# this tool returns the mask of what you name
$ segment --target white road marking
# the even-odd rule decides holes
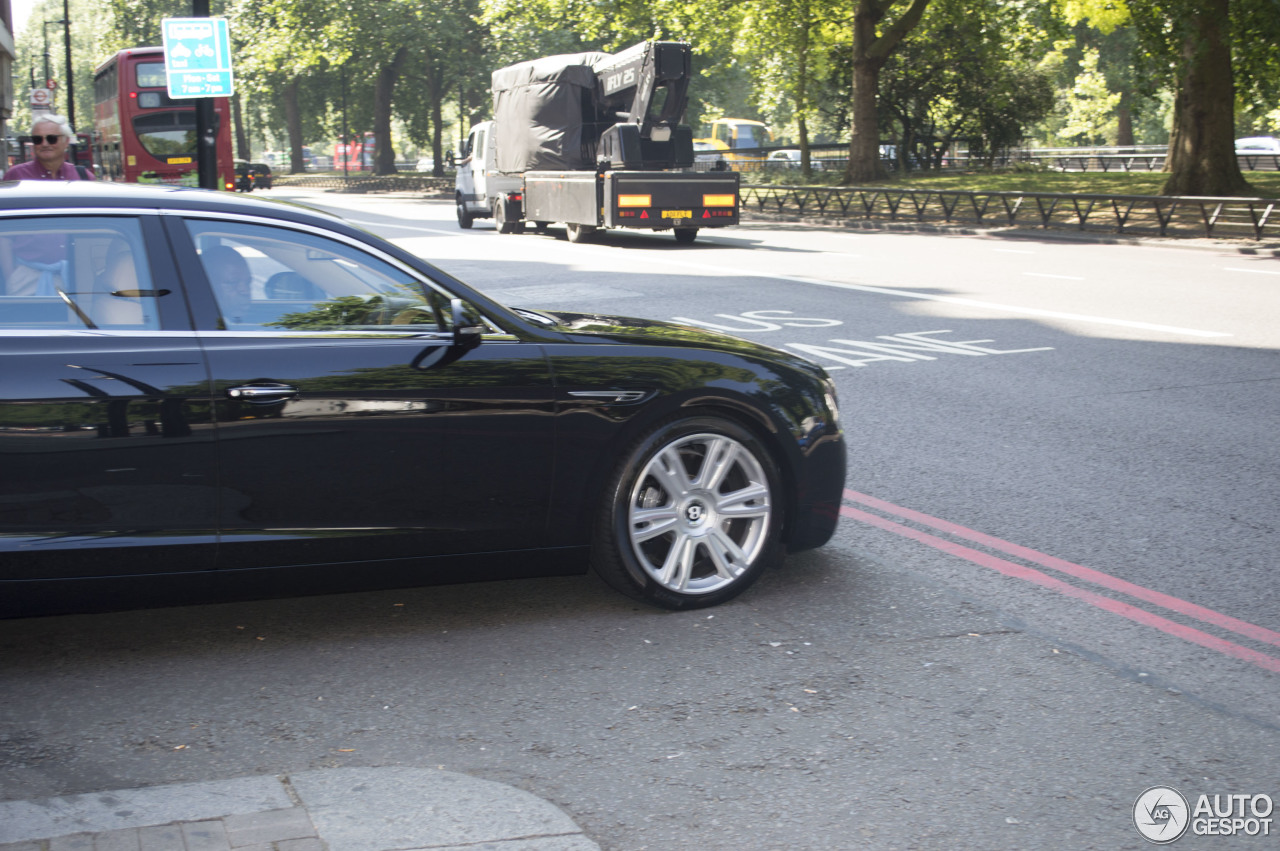
[[[1280,275],[1280,270],[1249,269],[1233,267],[1225,267],[1225,271],[1243,272],[1250,273],[1276,275]]]
[[[1182,335],[1210,338],[1231,337],[1230,333],[1209,331],[1150,323],[988,302],[964,298],[926,294],[905,290],[854,284],[795,276],[761,273],[652,257],[650,260],[668,265],[714,272],[721,274],[746,275],[877,294],[954,304],[1011,313],[1123,327]]]
[[[368,227],[390,227],[398,229],[404,229],[429,233],[447,235],[461,235],[461,229],[456,228],[447,230],[435,228],[428,228],[417,226],[383,222],[376,222],[351,218],[344,219],[352,224]]]

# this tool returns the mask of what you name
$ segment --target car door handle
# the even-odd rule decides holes
[[[229,388],[226,392],[229,397],[238,401],[257,402],[276,402],[286,398],[296,396],[299,392],[298,388],[284,384],[255,384]]]

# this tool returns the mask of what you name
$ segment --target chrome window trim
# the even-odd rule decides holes
[[[108,207],[82,207],[74,208],[58,207],[54,208],[34,207],[28,207],[19,209],[0,209],[0,218],[49,217],[53,216],[68,217],[95,216],[136,217],[143,215],[154,215],[158,212],[157,208],[150,207],[136,208]]]
[[[7,328],[0,324],[0,337],[7,338],[89,337],[165,339],[213,339],[239,338],[258,339],[265,337],[302,339],[306,338],[381,339],[415,339],[446,343],[453,336],[448,332],[362,331],[358,332],[335,330],[294,331],[283,329],[250,329],[222,331],[124,329]],[[481,335],[484,343],[521,343],[522,339],[504,332]]]

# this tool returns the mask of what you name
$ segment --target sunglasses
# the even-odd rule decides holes
[[[41,144],[42,140],[51,145],[55,144],[63,137],[60,135],[32,135],[28,138],[31,143],[37,145]]]

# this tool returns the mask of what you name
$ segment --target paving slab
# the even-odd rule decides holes
[[[540,797],[507,785],[442,770],[395,767],[316,770],[285,776],[259,776],[0,803],[0,851],[428,851],[600,851],[567,814]]]

